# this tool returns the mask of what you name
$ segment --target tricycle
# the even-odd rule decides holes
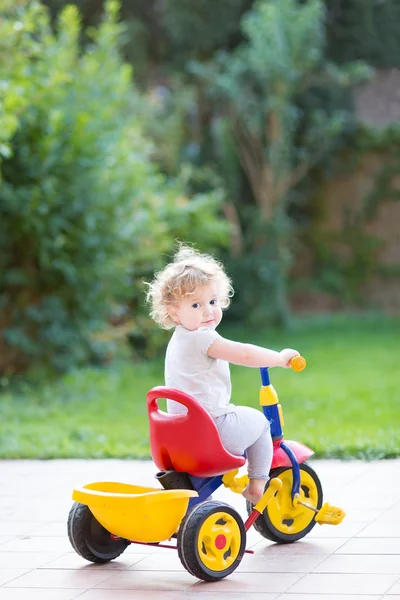
[[[73,548],[85,559],[94,563],[105,563],[116,558],[132,543],[165,547],[160,543],[176,538],[176,548],[183,566],[192,575],[204,581],[217,581],[232,573],[240,563],[246,550],[246,533],[252,525],[266,539],[279,543],[292,543],[306,536],[317,523],[336,525],[342,522],[345,515],[343,510],[323,502],[322,486],[316,472],[306,461],[314,451],[297,441],[285,441],[283,434],[283,416],[277,393],[270,381],[268,368],[261,368],[260,404],[265,417],[270,421],[274,452],[270,475],[263,497],[255,506],[246,500],[248,519],[244,521],[236,510],[224,502],[212,500],[211,495],[222,485],[237,493],[241,493],[249,481],[247,475],[239,475],[239,469],[245,465],[246,457],[232,455],[222,446],[216,426],[210,415],[194,398],[179,390],[159,386],[151,389],[146,396],[150,430],[150,443],[152,458],[159,470],[155,476],[161,487],[153,488],[115,482],[95,482],[74,489],[72,496],[74,503],[68,517],[68,535]],[[169,414],[159,409],[158,400],[167,398],[183,404],[188,412],[181,414]],[[306,364],[302,356],[292,358],[291,366],[294,371],[302,371]]]

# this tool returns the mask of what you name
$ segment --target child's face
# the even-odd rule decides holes
[[[219,301],[217,284],[209,284],[211,285],[202,286],[196,289],[194,293],[181,299],[180,304],[170,309],[170,315],[174,321],[189,330],[195,330],[201,327],[206,327],[214,330],[222,320],[222,310]]]

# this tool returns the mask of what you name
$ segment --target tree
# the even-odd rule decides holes
[[[152,147],[145,136],[141,116],[137,114],[135,98],[138,92],[132,84],[132,68],[121,60],[119,50],[122,27],[119,22],[118,3],[109,0],[101,24],[87,33],[91,42],[82,50],[79,41],[82,33],[78,10],[70,5],[60,15],[54,32],[47,9],[41,3],[33,1],[9,4],[1,15],[3,36],[0,49],[0,109],[1,163],[0,205],[0,373],[16,373],[37,362],[61,369],[88,360],[97,344],[92,334],[102,329],[114,304],[129,301],[132,289],[141,286],[134,268],[160,259],[160,253],[172,249],[175,234],[187,239],[195,226],[194,241],[202,241],[206,246],[226,239],[227,227],[217,219],[221,195],[218,189],[206,194],[188,194],[179,179],[167,180],[153,161]],[[210,217],[207,226],[199,224],[205,212]]]
[[[400,39],[398,33],[398,25],[400,18],[400,5],[398,0],[371,0],[367,2],[363,0],[325,0],[328,16],[328,54],[332,60],[342,63],[353,60],[362,59],[377,68],[400,68]]]
[[[248,182],[257,207],[257,218],[250,223],[252,242],[250,268],[259,268],[255,278],[260,298],[260,280],[270,304],[272,299],[275,320],[285,325],[289,324],[288,281],[291,266],[293,229],[289,217],[289,208],[293,190],[332,147],[332,143],[343,130],[346,123],[346,115],[342,110],[327,111],[320,101],[305,115],[306,109],[299,108],[305,93],[334,85],[348,85],[367,74],[362,65],[340,70],[324,61],[325,36],[323,3],[319,0],[308,0],[300,4],[294,0],[259,0],[241,22],[245,42],[230,55],[224,54],[217,57],[217,65],[194,65],[193,70],[209,81],[209,93],[217,98],[218,121],[224,120],[235,140],[237,155]]]

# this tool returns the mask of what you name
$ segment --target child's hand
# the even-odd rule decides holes
[[[281,365],[284,368],[290,368],[290,361],[293,357],[298,356],[299,356],[299,352],[293,349],[287,348],[280,351]]]

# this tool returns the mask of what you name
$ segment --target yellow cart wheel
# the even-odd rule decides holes
[[[282,482],[282,487],[275,495],[264,511],[254,523],[255,529],[265,538],[278,543],[290,543],[299,540],[307,535],[315,525],[315,512],[301,505],[293,506],[291,495],[293,476],[291,468],[284,467],[271,470],[270,478],[279,478]],[[300,500],[318,511],[322,507],[323,497],[321,484],[315,470],[305,462],[300,465]],[[247,501],[247,509],[249,515],[252,511],[252,505]]]
[[[75,502],[70,511],[68,519],[68,535],[71,545],[77,553],[87,560],[94,563],[106,563],[118,557],[126,549],[129,544],[127,540],[120,538],[112,538],[110,533],[97,521],[87,506],[81,503]]]
[[[196,506],[188,512],[182,521],[177,538],[178,553],[183,566],[194,576],[205,581],[217,581],[231,574],[240,563],[245,552],[246,540],[246,533],[242,519],[235,509],[222,502],[212,501],[207,501]]]

